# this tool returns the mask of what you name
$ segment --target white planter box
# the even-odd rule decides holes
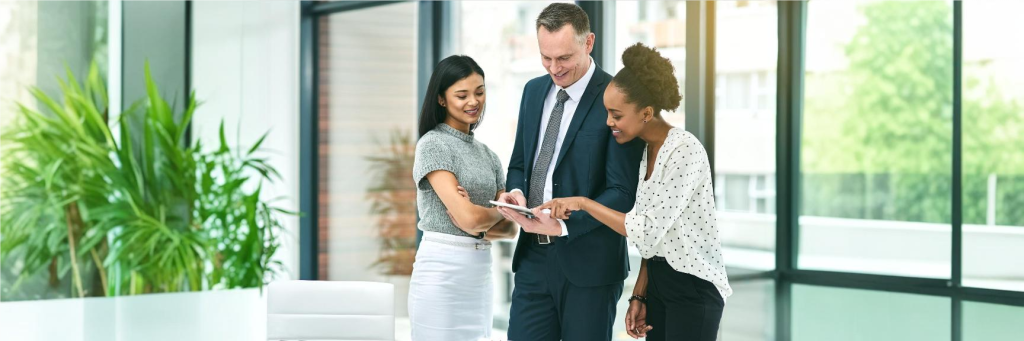
[[[0,339],[8,341],[237,341],[265,340],[266,301],[258,289],[245,289],[191,293],[155,294],[128,297],[72,299],[13,302],[0,302]]]

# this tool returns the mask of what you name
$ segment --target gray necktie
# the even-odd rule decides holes
[[[544,132],[544,136],[540,151],[532,171],[530,180],[529,195],[527,203],[530,208],[536,207],[543,204],[547,173],[554,154],[554,150],[558,136],[565,103],[569,98],[568,94],[564,90],[560,90],[557,94],[557,101],[554,108],[551,113],[547,126]]]

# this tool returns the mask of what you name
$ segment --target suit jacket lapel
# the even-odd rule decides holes
[[[534,164],[540,129],[542,119],[544,105],[548,92],[554,84],[550,77],[545,77],[545,81],[541,83],[542,85],[529,90],[532,101],[527,101],[524,119],[526,120],[524,125],[525,131],[524,137],[525,139],[524,158],[526,166],[525,171],[526,177],[526,181],[529,182]]]
[[[573,116],[572,120],[564,138],[556,161],[554,165],[555,169],[560,165],[581,126],[597,98],[598,93],[603,89],[607,81],[602,70],[598,67],[589,83]]]

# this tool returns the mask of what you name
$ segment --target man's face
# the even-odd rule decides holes
[[[575,83],[585,75],[589,67],[589,55],[593,48],[595,36],[593,33],[588,33],[585,43],[581,44],[577,41],[573,27],[568,24],[553,32],[543,27],[538,28],[538,42],[543,64],[556,85],[565,88]]]

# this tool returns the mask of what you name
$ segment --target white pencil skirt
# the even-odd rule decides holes
[[[476,249],[471,246],[456,246],[451,244],[473,245],[477,244],[489,246],[489,242],[469,237],[464,237],[432,232],[424,232],[424,238],[417,252],[410,284],[408,304],[412,333],[412,341],[475,341],[489,339],[493,323],[492,310],[492,288],[491,267],[492,259],[490,250]]]

